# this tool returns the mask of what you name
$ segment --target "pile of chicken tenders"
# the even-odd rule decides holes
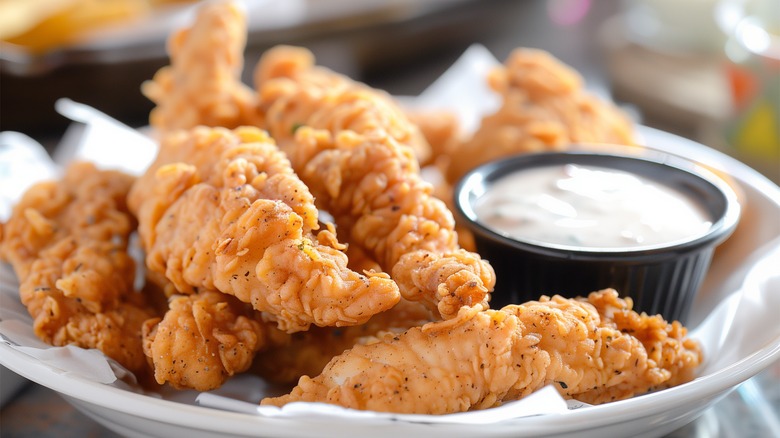
[[[450,114],[406,112],[386,93],[319,66],[309,50],[284,45],[268,50],[254,69],[254,88],[240,82],[247,31],[243,12],[232,2],[204,3],[191,26],[175,32],[167,43],[171,62],[141,88],[156,105],[149,118],[159,144],[159,155],[145,173],[138,178],[83,162],[70,164],[62,180],[37,184],[26,193],[0,229],[0,258],[12,265],[20,282],[20,297],[34,319],[35,333],[49,344],[98,348],[148,384],[209,391],[239,373],[250,372],[293,388],[288,394],[260,402],[280,406],[292,401],[318,401],[359,409],[406,413],[443,414],[493,407],[553,384],[563,396],[591,403],[607,402],[690,381],[702,358],[700,346],[688,337],[683,325],[632,311],[632,303],[613,290],[596,291],[584,298],[541,297],[538,301],[489,309],[496,275],[488,262],[470,248],[468,236],[456,226],[446,195],[463,174],[480,163],[509,154],[563,148],[574,142],[634,143],[632,124],[617,108],[584,92],[580,75],[542,51],[519,48],[486,79],[504,102],[472,135],[463,134]],[[134,232],[145,257],[145,286],[135,289],[136,264],[129,253]],[[445,178],[437,188],[421,177],[421,166],[435,166]]]

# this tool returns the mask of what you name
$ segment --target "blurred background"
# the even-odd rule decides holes
[[[473,43],[483,44],[501,61],[517,46],[543,48],[582,73],[589,89],[628,108],[640,123],[690,138],[738,157],[775,180],[780,182],[780,2],[774,0],[552,0],[548,1],[476,0],[245,0],[250,26],[246,57],[245,80],[250,83],[251,69],[262,52],[273,45],[284,43],[310,47],[320,63],[393,94],[414,95],[423,90]],[[165,40],[170,31],[190,21],[196,0],[0,0],[0,130],[17,130],[53,147],[69,122],[54,111],[54,101],[61,96],[89,104],[130,125],[145,126],[152,105],[139,91],[140,84],[166,63]]]
[[[625,108],[639,123],[689,138],[734,156],[780,183],[780,1],[774,0],[385,0],[244,0],[250,22],[244,80],[249,84],[252,68],[265,49],[280,43],[306,46],[314,52],[319,63],[395,95],[416,95],[425,89],[473,43],[482,44],[501,61],[517,46],[545,49],[581,73],[590,91]],[[197,0],[0,0],[0,131],[19,131],[33,138],[53,152],[70,122],[54,111],[54,101],[63,96],[90,105],[131,126],[146,126],[152,104],[140,94],[140,84],[168,62],[164,45],[169,32],[191,21]],[[53,392],[36,385],[26,387],[13,399],[7,394],[17,389],[5,371],[0,381],[6,403],[0,414],[2,436],[116,436],[77,412]],[[772,436],[772,431],[750,409],[756,385],[780,379],[780,366],[775,365],[749,391],[735,392],[696,422],[673,436]],[[775,424],[780,416],[780,388],[759,395],[769,398]]]

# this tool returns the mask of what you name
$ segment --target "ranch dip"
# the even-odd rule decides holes
[[[474,205],[477,220],[485,226],[505,236],[525,241],[593,248],[628,248],[652,246],[690,239],[706,232],[712,225],[711,218],[703,209],[684,194],[664,185],[628,172],[605,168],[569,164],[523,170],[502,177],[493,183]]]

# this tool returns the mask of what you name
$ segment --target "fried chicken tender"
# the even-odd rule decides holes
[[[88,163],[75,163],[69,166],[62,180],[40,183],[29,189],[14,209],[11,217],[4,226],[0,248],[0,258],[11,263],[20,282],[20,298],[34,320],[33,328],[37,336],[48,343],[57,346],[73,344],[86,348],[97,348],[141,377],[148,369],[141,342],[141,326],[144,321],[157,315],[147,296],[134,290],[135,264],[127,251],[129,237],[135,226],[135,221],[127,209],[125,198],[135,178],[118,172],[100,170]]]
[[[520,48],[514,50],[503,65],[492,72],[488,78],[489,85],[503,97],[503,104],[497,112],[483,118],[481,125],[473,137],[451,151],[446,176],[452,185],[469,170],[488,161],[517,153],[565,149],[570,143],[592,143],[635,144],[633,126],[628,117],[610,103],[602,101],[584,90],[582,77],[574,70],[559,61],[546,52],[534,49]]]
[[[318,217],[310,192],[292,177],[288,162],[281,157],[271,144],[258,148],[253,146],[246,150],[240,149],[241,137],[222,129],[210,130],[202,127],[189,131],[184,130],[170,133],[163,138],[157,157],[144,174],[133,186],[128,198],[129,209],[139,216],[139,231],[143,246],[147,251],[148,276],[167,291],[168,296],[178,293],[190,293],[195,289],[183,277],[183,266],[184,262],[199,275],[211,262],[211,258],[205,260],[174,258],[177,254],[186,257],[190,254],[172,252],[165,246],[169,244],[179,247],[178,243],[165,240],[170,237],[189,246],[199,240],[205,255],[211,243],[218,235],[210,235],[203,241],[196,232],[204,217],[212,214],[219,199],[210,195],[205,186],[191,193],[185,193],[203,178],[207,178],[206,183],[216,187],[223,186],[223,175],[215,170],[215,158],[228,149],[232,150],[225,160],[240,160],[232,166],[242,165],[241,153],[250,155],[247,165],[258,168],[260,173],[281,175],[271,179],[265,195],[286,202],[301,219],[304,234],[319,228]],[[247,141],[262,142],[274,142],[261,133],[244,128],[242,134]],[[281,196],[273,193],[273,185],[291,184],[288,195]],[[162,220],[167,224],[166,235],[159,236],[156,228]],[[186,194],[189,198],[199,196],[203,199],[185,203],[176,200]],[[181,214],[174,216],[164,217],[174,203]],[[262,157],[269,152],[269,159]],[[279,190],[287,190],[280,185]]]
[[[253,372],[274,383],[293,384],[304,375],[309,376],[319,375],[330,360],[357,344],[366,344],[376,342],[385,333],[400,333],[412,327],[419,326],[434,320],[434,315],[419,302],[413,302],[402,299],[398,304],[388,310],[373,316],[366,324],[341,328],[325,327],[312,327],[309,331],[295,333],[289,336],[271,342],[271,346],[258,354],[252,368]]]
[[[198,127],[188,131],[175,133],[162,142],[160,155],[131,191],[128,202],[139,219],[139,232],[146,252],[148,269],[171,281],[179,293],[190,294],[203,290],[215,290],[232,295],[276,321],[281,330],[292,332],[308,329],[311,324],[322,326],[344,326],[365,323],[372,315],[391,308],[400,298],[398,287],[387,274],[375,272],[358,273],[348,269],[344,245],[338,242],[333,229],[322,230],[315,234],[318,213],[309,190],[293,172],[288,160],[265,133],[256,128],[246,127],[235,129]]]
[[[362,247],[397,281],[404,297],[414,301],[423,300],[445,318],[454,317],[462,306],[486,305],[495,281],[492,267],[476,254],[458,248],[452,214],[443,203],[432,196],[432,186],[422,180],[417,159],[412,149],[400,138],[397,118],[380,117],[386,113],[383,100],[377,100],[372,93],[313,64],[312,54],[302,49],[282,47],[272,50],[261,59],[256,71],[260,106],[264,112],[265,127],[280,144],[299,176],[312,189],[319,206],[332,214],[340,228],[349,233],[349,241]]]
[[[198,14],[192,26],[175,32],[167,41],[171,64],[159,70],[152,80],[142,84],[142,93],[157,105],[150,113],[150,125],[163,133],[176,129],[186,129],[201,125],[233,128],[241,125],[254,124],[255,104],[255,95],[252,89],[241,82],[241,75],[243,68],[243,54],[246,43],[246,26],[244,14],[234,2],[215,2],[205,4],[198,9]]]
[[[405,298],[414,301],[422,301],[444,318],[454,317],[462,306],[486,306],[495,282],[495,276],[491,266],[477,254],[459,248],[452,214],[443,202],[432,196],[432,186],[421,178],[418,165],[411,151],[388,136],[372,138],[344,130],[334,136],[325,131],[302,127],[297,134],[295,145],[285,149],[299,175],[311,187],[317,201],[333,215],[341,229],[348,230],[350,242],[361,246],[386,270],[391,272]]]
[[[591,293],[587,299],[567,299],[557,296],[494,310],[462,309],[458,318],[428,324],[420,328],[412,328],[399,335],[387,334],[378,343],[357,346],[332,360],[316,378],[303,377],[289,395],[261,400],[263,404],[280,406],[293,401],[310,401],[323,402],[359,409],[406,413],[442,414],[493,407],[507,401],[521,398],[551,383],[565,398],[574,398],[590,403],[600,403],[624,398],[688,380],[702,359],[699,345],[685,337],[685,329],[678,323],[667,324],[658,316],[639,315],[631,311],[631,300],[620,300],[614,289]]]
[[[155,380],[160,384],[170,383],[176,389],[190,388],[200,391],[212,390],[221,386],[228,378],[249,368],[256,352],[264,346],[267,340],[267,327],[260,314],[249,305],[238,301],[234,296],[212,291],[203,291],[187,296],[178,296],[173,298],[163,318],[148,319],[143,326],[144,352],[153,363]]]
[[[390,136],[399,143],[412,149],[416,158],[422,163],[426,163],[432,158],[431,149],[418,127],[409,121],[406,115],[386,92],[373,88],[327,69],[316,65],[313,54],[305,48],[281,45],[273,48],[264,53],[255,69],[254,78],[258,96],[258,107],[261,119],[261,127],[269,130],[281,147],[291,142],[298,127],[304,126],[336,132],[349,130],[362,134],[378,133]]]
[[[409,328],[435,320],[434,314],[421,303],[402,299],[390,309],[373,316],[366,324],[346,327],[312,327],[307,331],[287,335],[277,330],[271,330],[269,334],[269,346],[257,355],[252,366],[252,372],[261,376],[269,381],[280,384],[294,384],[303,375],[316,375],[321,373],[326,364],[335,356],[342,353],[357,343],[368,343],[376,341],[378,335],[384,332],[401,332]],[[356,271],[380,271],[381,267],[363,249],[356,245],[349,245],[345,251],[348,257],[348,267]]]

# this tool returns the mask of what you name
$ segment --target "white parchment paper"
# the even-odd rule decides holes
[[[703,344],[706,360],[699,372],[699,379],[742,360],[768,344],[780,340],[780,328],[776,313],[780,305],[780,190],[776,186],[754,187],[750,184],[772,184],[765,181],[751,179],[746,187],[749,209],[759,212],[759,218],[751,218],[755,230],[742,231],[735,236],[747,242],[734,258],[721,252],[716,259],[718,282],[706,282],[695,313],[701,316],[701,321],[690,333]],[[119,169],[132,174],[141,174],[155,156],[156,144],[151,139],[90,107],[64,99],[57,102],[57,111],[74,121],[74,125],[58,148],[57,163],[52,162],[44,150],[30,138],[18,133],[0,132],[0,220],[6,220],[14,203],[33,182],[58,176],[62,165],[73,159],[88,159],[105,168]],[[237,376],[217,391],[199,394],[192,391],[175,392],[168,390],[152,396],[239,412],[275,417],[315,418],[322,416],[344,418],[354,422],[381,419],[426,423],[488,424],[531,415],[565,414],[569,409],[588,408],[584,404],[564,401],[553,388],[544,389],[522,400],[489,410],[440,416],[383,414],[350,410],[329,405],[312,403],[293,403],[281,408],[257,406],[257,401],[265,394],[263,384],[254,376]],[[100,383],[117,385],[130,390],[143,391],[128,383],[127,372],[96,350],[86,350],[74,347],[50,347],[36,338],[32,330],[32,321],[18,297],[18,284],[9,266],[0,264],[0,341],[65,375],[74,374]],[[418,98],[403,102],[421,108],[447,108],[457,111],[466,130],[474,130],[482,114],[493,110],[498,102],[484,85],[485,72],[498,63],[486,49],[477,45],[468,50],[458,62]]]

